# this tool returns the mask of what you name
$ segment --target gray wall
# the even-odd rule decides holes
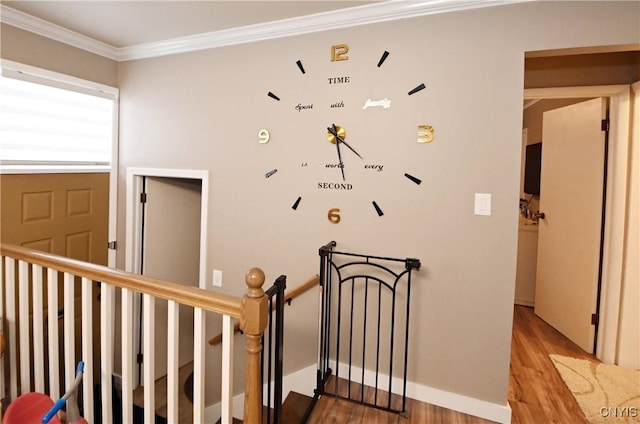
[[[425,266],[415,279],[409,376],[413,382],[504,405],[507,393],[517,234],[517,215],[524,52],[531,50],[637,43],[638,3],[575,3],[541,2],[433,16],[121,64],[121,166],[207,169],[210,173],[208,266],[225,271],[225,293],[242,294],[244,273],[250,266],[262,266],[270,280],[284,272],[293,286],[317,272],[317,247],[333,239],[341,249],[396,256],[417,256]],[[349,44],[352,74],[374,79],[372,65],[383,50],[391,51],[388,67],[394,66],[394,74],[384,83],[390,97],[415,81],[424,81],[428,87],[417,109],[408,107],[391,115],[384,126],[397,129],[397,151],[382,150],[386,167],[411,170],[425,180],[420,188],[375,184],[374,195],[385,209],[382,219],[362,208],[363,199],[355,193],[333,199],[307,185],[306,177],[283,177],[284,171],[306,156],[294,146],[278,149],[275,139],[287,146],[311,142],[327,123],[328,114],[309,120],[292,110],[292,105],[306,99],[322,99],[327,87],[319,81],[334,71],[327,55],[331,44]],[[304,303],[289,308],[289,329],[298,336],[291,343],[300,368],[314,359],[315,339],[312,331],[316,317]],[[431,145],[418,146],[410,141],[417,123],[428,123],[436,128],[436,139]],[[493,193],[492,217],[473,216],[474,192]],[[309,84],[298,77],[295,61],[300,58],[317,79]],[[344,221],[334,226],[325,218],[327,208],[340,206]],[[270,128],[274,141],[267,148],[257,144],[257,130]],[[305,196],[306,208],[294,212],[289,208],[298,192]],[[270,89],[290,101],[285,108],[265,96]],[[270,168],[281,168],[280,180],[266,181],[263,175]],[[353,112],[354,125],[375,125]],[[357,219],[346,219],[352,212]]]
[[[416,256],[424,265],[414,280],[409,379],[419,384],[506,406],[517,242],[524,55],[526,51],[640,43],[638,2],[538,2],[437,15],[159,58],[119,63],[118,83],[121,95],[119,199],[124,199],[126,167],[202,168],[210,173],[208,266],[225,271],[223,292],[240,295],[244,292],[244,274],[251,266],[263,267],[270,281],[284,273],[292,287],[318,272],[318,246],[335,239],[342,250],[394,256]],[[362,192],[333,196],[312,187],[318,173],[308,177],[289,177],[285,171],[298,176],[296,166],[307,150],[293,143],[309,143],[333,119],[349,120],[349,127],[367,129],[370,143],[381,142],[374,153],[385,165],[384,182],[364,183]],[[349,73],[363,81],[348,88],[365,97],[388,97],[393,100],[387,122],[371,120],[356,112],[333,116],[324,110],[304,118],[292,109],[292,100],[318,99],[320,105],[329,101],[323,78],[334,73],[328,54],[331,44],[346,43],[350,48]],[[315,360],[316,296],[307,294],[287,310],[287,358],[291,370],[309,365]],[[475,192],[492,193],[492,217],[482,217],[472,214]],[[414,141],[416,124],[432,124],[437,134],[434,143],[418,146]],[[396,94],[424,80],[428,88],[411,104],[397,100]],[[419,187],[393,180],[391,171],[414,173],[424,180]],[[392,52],[377,85],[373,86],[375,63],[384,49]],[[344,221],[332,226],[325,217],[330,207],[341,207]],[[265,147],[257,144],[257,131],[263,127],[272,131],[273,141]],[[373,196],[384,207],[385,217],[378,217],[365,202]],[[118,221],[119,239],[124,243],[125,203],[121,200]],[[294,63],[301,58],[314,81],[301,80]],[[295,212],[290,207],[298,194],[304,195],[305,207]],[[280,179],[264,180],[265,171],[278,167]],[[275,104],[265,93],[272,90],[288,100]],[[119,251],[119,263],[124,264],[124,252]],[[365,91],[383,88],[369,96]]]

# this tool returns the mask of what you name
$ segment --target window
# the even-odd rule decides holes
[[[34,68],[14,70],[6,67],[4,60],[0,80],[0,159],[3,170],[9,167],[30,168],[60,166],[81,166],[85,168],[110,168],[116,129],[114,124],[117,94],[117,90],[111,88],[97,87],[92,83],[45,71],[33,72]],[[28,68],[21,64],[19,68]]]

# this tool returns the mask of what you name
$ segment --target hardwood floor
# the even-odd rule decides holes
[[[596,361],[595,356],[588,354],[534,314],[533,308],[515,305],[508,400],[512,410],[512,424],[547,423],[587,423],[577,403],[557,372],[548,355],[557,354]]]
[[[534,314],[532,308],[521,306],[515,306],[508,401],[512,409],[512,424],[542,424],[547,423],[580,424],[586,421],[575,400],[559,376],[548,355],[553,353],[580,358],[595,360],[594,356],[586,353]],[[308,422],[314,424],[326,423],[399,424],[437,423],[450,424],[482,424],[491,422],[486,420],[410,399],[407,400],[407,417],[352,403],[347,401],[325,396],[319,400]],[[370,388],[365,390],[365,399],[373,396]],[[352,389],[359,393],[359,388]]]
[[[361,405],[329,396],[325,396],[319,399],[307,424],[344,424],[348,423],[369,424],[422,424],[427,423],[450,424],[488,424],[492,422],[458,412],[411,399],[407,399],[407,415],[403,416],[371,407]],[[365,401],[373,401],[373,389],[365,388]],[[359,393],[359,389],[352,389]],[[394,398],[393,403],[398,403]]]

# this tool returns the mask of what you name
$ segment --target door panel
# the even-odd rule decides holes
[[[591,323],[591,315],[596,312],[601,239],[605,143],[605,133],[601,128],[601,121],[606,117],[606,100],[599,98],[544,113],[540,205],[540,209],[546,216],[539,221],[538,255],[536,278],[535,313],[587,352],[593,353],[595,328]]]
[[[200,243],[201,181],[189,179],[146,177],[146,195],[144,226],[143,274],[149,276],[196,287],[199,285]],[[166,344],[168,327],[167,318],[167,301],[156,300],[155,346],[155,379],[166,375],[167,348]],[[181,366],[193,361],[193,312],[191,308],[181,308],[179,317],[180,327],[179,365]]]
[[[2,241],[33,249],[76,259],[101,265],[107,265],[107,237],[108,231],[109,173],[70,174],[5,174],[0,176],[1,206],[0,236]],[[76,277],[74,307],[76,349],[76,359],[81,360],[81,290],[79,281]],[[99,346],[100,334],[99,307],[99,286],[93,284],[93,332],[94,346]],[[94,376],[99,370],[99,350],[94,348]],[[62,318],[59,322],[60,352],[63,348],[62,339],[63,335]],[[63,291],[59,290],[58,309],[63,310]],[[44,305],[44,317],[48,315],[47,304],[45,300]],[[44,340],[48,340],[46,319]],[[59,284],[62,285],[62,275],[59,275]],[[61,393],[63,393],[63,380],[61,380]],[[47,293],[45,285],[44,294],[46,299]]]
[[[0,176],[1,194],[1,241],[103,265],[107,265],[107,233],[108,227],[109,173],[89,174],[6,174]]]

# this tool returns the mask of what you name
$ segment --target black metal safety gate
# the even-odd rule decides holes
[[[269,317],[267,328],[262,338],[263,347],[261,358],[262,380],[265,392],[264,402],[266,406],[266,414],[262,417],[265,424],[280,423],[282,411],[283,395],[283,364],[284,308],[284,297],[286,286],[286,276],[281,275],[265,293],[268,299]]]
[[[320,261],[319,338],[317,380],[314,400],[323,395],[329,395],[376,408],[404,414],[406,410],[406,397],[410,299],[412,270],[420,270],[421,260],[412,258],[399,259],[334,251],[336,243],[332,241],[319,249]]]

